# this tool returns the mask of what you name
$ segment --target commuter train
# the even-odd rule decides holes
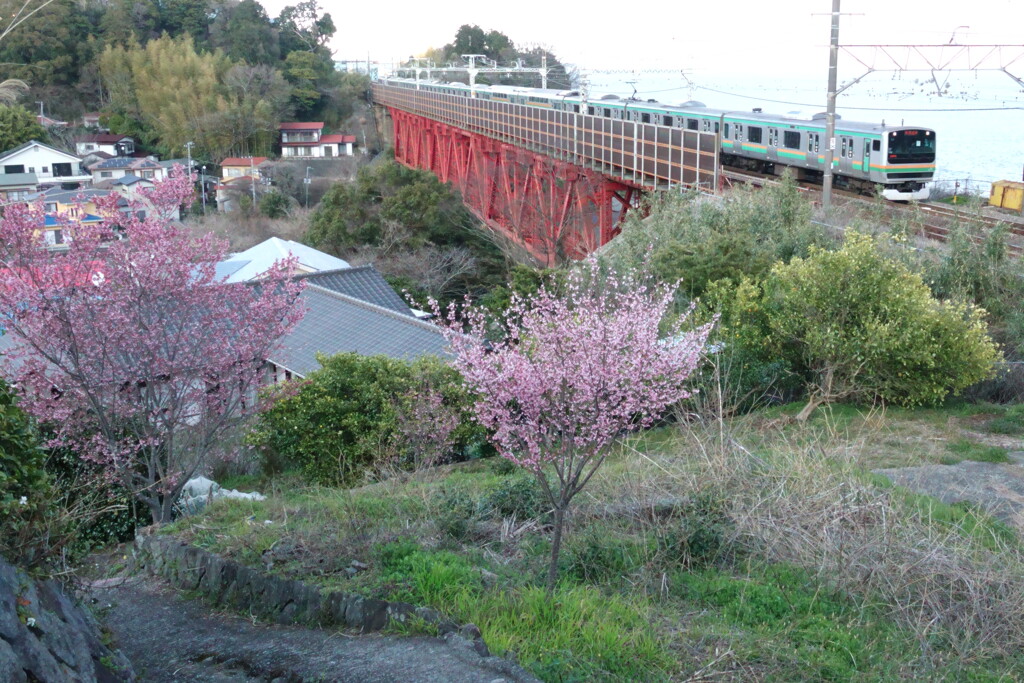
[[[675,107],[652,100],[622,99],[610,94],[596,100],[586,100],[576,91],[562,91],[495,85],[478,85],[473,89],[462,83],[447,83],[391,77],[379,81],[385,85],[453,96],[500,102],[652,126],[717,134],[720,147],[720,158],[723,165],[779,175],[787,168],[795,169],[797,179],[819,181],[823,176],[826,149],[825,114],[818,114],[806,119],[768,114],[756,108],[752,112],[715,109],[693,100]],[[833,166],[834,183],[837,187],[872,194],[878,190],[885,199],[900,201],[925,200],[930,195],[926,184],[933,179],[936,167],[936,133],[928,128],[844,121],[837,114]]]

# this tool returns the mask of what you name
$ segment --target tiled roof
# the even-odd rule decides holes
[[[321,130],[324,126],[324,122],[288,122],[279,124],[279,130]]]
[[[75,142],[91,142],[103,144],[111,144],[119,142],[126,139],[129,140],[133,140],[132,136],[113,134],[89,134],[77,138]]]
[[[19,152],[33,146],[44,148],[62,155],[66,157],[75,159],[81,161],[80,157],[62,151],[44,143],[34,140],[30,140],[14,148],[3,152],[0,156],[0,161]]]
[[[333,134],[321,136],[320,143],[354,143],[356,140],[355,135]]]
[[[282,339],[278,348],[271,353],[268,360],[300,376],[305,376],[321,367],[316,358],[318,353],[329,355],[345,352],[354,352],[364,355],[384,355],[397,359],[414,360],[428,355],[446,357],[448,344],[436,326],[373,304],[308,283],[300,296],[307,310],[301,321]]]
[[[371,265],[323,271],[299,275],[296,279],[303,279],[308,283],[362,300],[405,315],[413,315],[410,308],[400,295],[392,288],[381,274]]]
[[[269,159],[266,157],[247,157],[243,158],[233,157],[226,158],[221,162],[221,166],[253,166],[258,166]]]
[[[137,169],[158,169],[162,168],[159,163],[145,158],[121,157],[115,157],[95,163],[89,166],[89,171],[120,169],[126,168]]]

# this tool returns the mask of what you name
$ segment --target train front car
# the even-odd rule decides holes
[[[879,150],[873,150],[870,168],[870,177],[872,181],[882,186],[882,197],[894,201],[923,201],[929,198],[928,182],[933,179],[936,168],[936,133],[931,129],[902,127],[896,128],[886,127],[881,137]]]

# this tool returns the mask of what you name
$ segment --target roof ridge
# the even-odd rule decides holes
[[[382,313],[404,323],[410,323],[414,324],[422,329],[433,331],[441,334],[439,328],[435,325],[421,320],[411,315],[400,313],[391,309],[378,305],[350,295],[345,294],[311,283],[307,283],[306,288],[311,289],[327,295],[359,306],[369,310]]]
[[[346,268],[336,268],[332,269],[315,271],[307,273],[298,274],[294,277],[307,279],[322,275],[341,274],[346,274],[352,272],[360,272],[370,270],[377,270],[372,264],[364,264],[359,266],[350,266]]]

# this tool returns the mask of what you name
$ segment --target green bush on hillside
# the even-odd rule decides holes
[[[745,281],[737,289],[724,317],[724,342],[740,345],[762,360],[781,358],[802,378],[812,402],[840,399],[889,402],[904,405],[934,404],[991,375],[1001,353],[986,331],[983,310],[963,304],[937,301],[919,276],[903,264],[882,256],[871,237],[851,233],[842,249],[831,253],[814,247],[807,258],[795,258],[788,264],[777,264],[760,284]]]
[[[462,459],[479,454],[485,443],[484,431],[469,418],[469,398],[456,371],[433,357],[410,363],[381,356],[362,356],[351,352],[321,358],[322,368],[304,380],[272,388],[266,395],[268,407],[261,412],[248,440],[261,452],[265,469],[271,472],[295,468],[312,482],[331,485],[353,483],[368,469],[390,462],[401,465],[416,461],[408,431],[402,431],[403,419],[419,391],[426,385],[441,398],[439,410],[452,411],[458,422],[447,436],[451,459]],[[429,431],[435,425],[424,419],[423,428]]]

